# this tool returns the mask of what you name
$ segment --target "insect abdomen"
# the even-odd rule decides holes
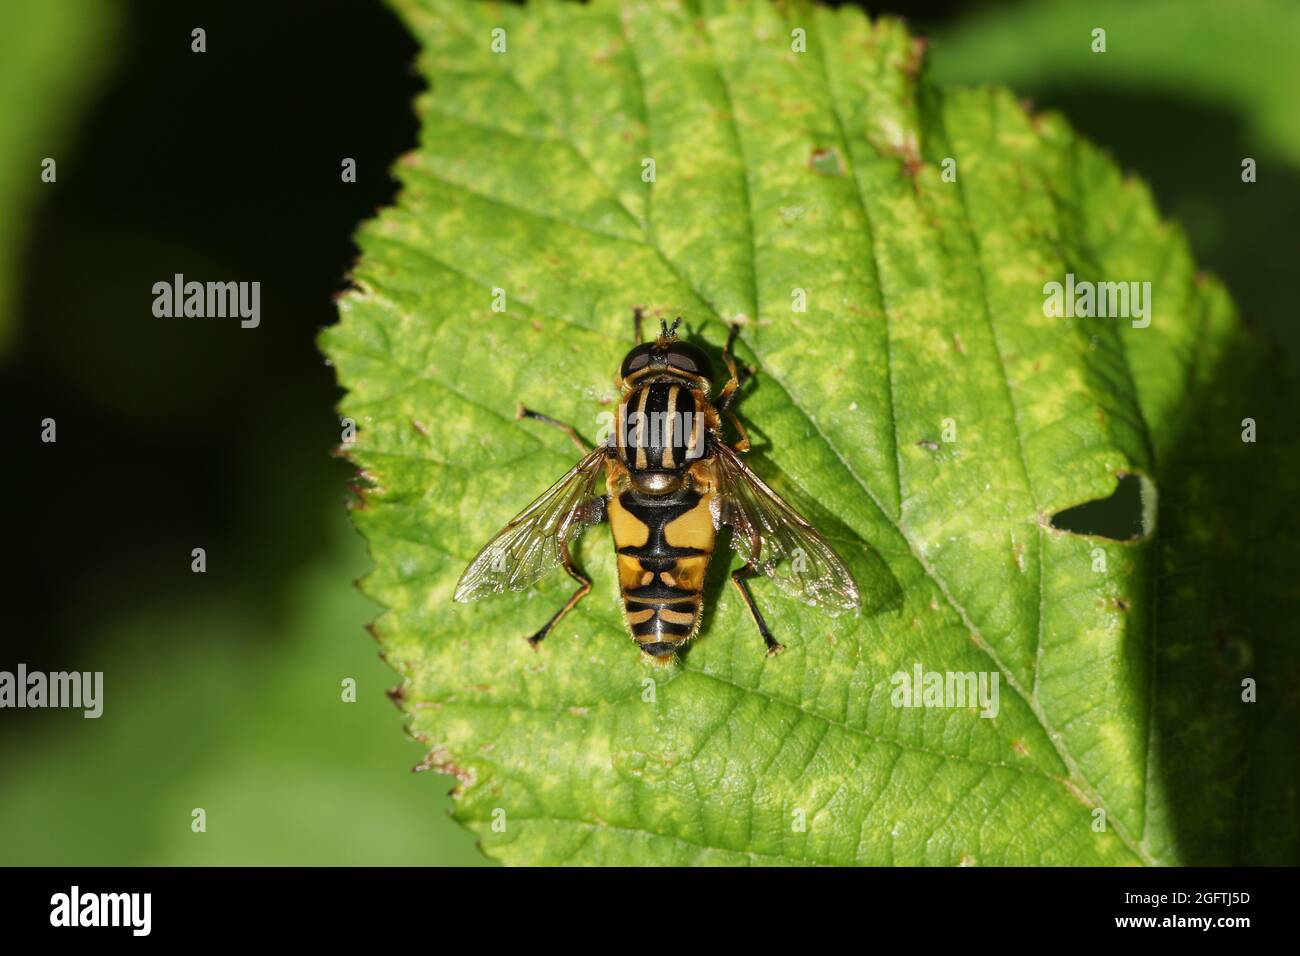
[[[666,658],[696,633],[700,622],[704,578],[714,546],[715,533],[709,508],[710,495],[686,489],[658,498],[627,489],[609,501],[609,511],[618,557],[620,582],[626,619],[633,637],[642,648],[655,657]]]

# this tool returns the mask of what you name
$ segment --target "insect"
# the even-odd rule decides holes
[[[518,415],[563,429],[585,454],[576,466],[515,517],[483,549],[462,574],[454,597],[463,603],[492,593],[525,588],[560,566],[579,584],[569,600],[528,640],[535,647],[590,590],[590,580],[573,565],[568,546],[586,526],[609,521],[618,561],[618,577],[626,623],[641,651],[663,664],[699,631],[703,609],[703,584],[719,528],[731,527],[733,547],[747,563],[730,575],[772,656],[784,649],[772,634],[750,591],[747,579],[763,573],[794,598],[835,611],[856,610],[860,597],[853,577],[822,536],[738,457],[750,448],[747,434],[731,408],[751,370],[736,364],[733,349],[739,326],[732,326],[722,355],[730,377],[711,401],[712,364],[702,349],[676,336],[680,317],[650,342],[643,341],[641,309],[633,310],[637,345],[623,359],[617,381],[622,396],[609,440],[591,450],[571,426],[522,406]],[[724,416],[738,437],[730,444],[722,438]]]

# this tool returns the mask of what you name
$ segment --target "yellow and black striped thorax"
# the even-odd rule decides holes
[[[609,511],[618,557],[620,586],[624,602],[624,613],[633,637],[648,654],[663,658],[671,655],[677,647],[693,637],[700,623],[704,578],[714,546],[715,532],[710,511],[711,494],[683,487],[668,495],[646,495],[630,487],[609,500]]]
[[[625,396],[618,410],[615,439],[617,456],[628,468],[635,471],[678,471],[704,455],[706,444],[706,399],[701,391],[675,380],[661,379],[638,386]]]

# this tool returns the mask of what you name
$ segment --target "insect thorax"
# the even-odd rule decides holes
[[[618,410],[615,439],[618,457],[643,485],[648,476],[637,473],[676,474],[706,454],[707,418],[707,401],[701,391],[673,380],[655,380],[636,387],[625,396]]]

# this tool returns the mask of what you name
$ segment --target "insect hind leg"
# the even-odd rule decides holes
[[[535,649],[561,619],[580,602],[590,590],[591,580],[573,565],[567,543],[561,543],[562,560],[564,569],[575,581],[579,582],[579,587],[562,607],[536,632],[527,638],[528,643]]]
[[[775,656],[785,649],[784,645],[779,643],[772,634],[763,616],[756,605],[746,579],[756,576],[758,573],[751,563],[732,572],[731,578],[753,618],[758,629],[765,642],[768,656]]]

